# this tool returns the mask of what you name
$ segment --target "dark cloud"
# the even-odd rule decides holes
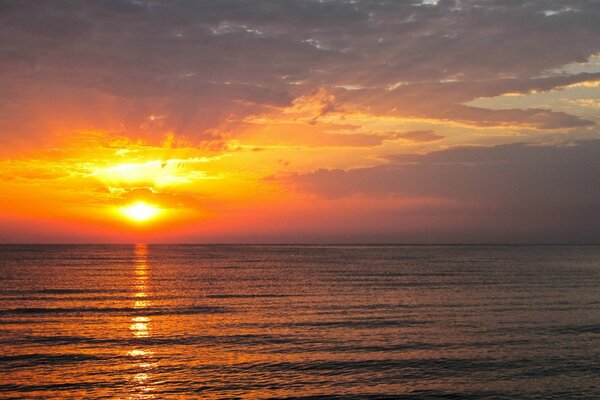
[[[433,118],[480,126],[522,125],[542,129],[564,129],[594,126],[594,123],[562,112],[556,112],[545,109],[527,109],[491,110],[472,107],[463,104],[480,97],[492,97],[507,93],[517,93],[522,94],[538,91],[545,91],[581,82],[600,80],[600,73],[582,73],[572,75],[530,79],[504,78],[479,81],[427,82],[407,83],[391,90],[382,91],[377,89],[347,90],[337,90],[337,96],[340,101],[358,108],[367,108],[375,113],[410,117]]]
[[[167,2],[114,0],[106,1],[3,1],[0,5],[0,84],[5,92],[12,94],[9,102],[27,107],[31,100],[22,89],[28,87],[45,101],[79,102],[64,93],[79,92],[79,97],[91,99],[106,95],[125,99],[132,114],[150,107],[171,117],[165,128],[197,135],[230,117],[241,118],[257,109],[236,106],[239,102],[280,105],[320,87],[331,89],[344,84],[372,88],[337,97],[360,106],[368,106],[376,113],[446,119],[482,126],[518,124],[545,129],[585,127],[592,123],[569,115],[543,110],[488,111],[461,105],[481,95],[495,95],[512,91],[548,90],[566,83],[590,78],[583,75],[541,78],[548,70],[573,62],[582,62],[600,50],[600,3],[588,1],[439,1],[435,6],[416,1],[231,1],[173,1]],[[17,129],[22,115],[12,112],[5,98],[0,103],[0,130]],[[58,114],[68,113],[73,104],[63,104]],[[32,130],[28,127],[19,130],[23,134]],[[137,115],[128,118],[142,119],[147,116]],[[402,82],[395,90],[387,90]]]
[[[327,197],[334,198],[358,196],[384,197],[392,195],[404,198],[424,198],[441,200],[441,206],[427,206],[419,212],[420,218],[427,223],[421,227],[437,233],[445,226],[449,230],[437,239],[453,242],[453,237],[479,241],[493,240],[524,241],[600,242],[600,187],[597,183],[600,166],[600,140],[589,140],[550,146],[539,146],[522,143],[489,147],[459,147],[423,155],[404,155],[390,158],[391,164],[375,167],[350,170],[319,170],[310,174],[293,176],[287,180],[300,188]],[[420,226],[412,214],[410,229]],[[360,211],[368,216],[369,210]]]

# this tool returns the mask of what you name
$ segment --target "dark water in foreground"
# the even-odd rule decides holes
[[[438,246],[138,246],[0,246],[0,398],[254,398],[527,399],[600,399],[600,247],[566,246]]]

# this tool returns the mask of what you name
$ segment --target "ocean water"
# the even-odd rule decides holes
[[[220,398],[355,399],[600,399],[600,246],[211,246],[209,245],[0,246],[0,398],[125,399]]]

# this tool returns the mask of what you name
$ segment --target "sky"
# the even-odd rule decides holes
[[[600,1],[459,0],[179,1],[105,0],[99,1],[53,1],[3,0],[0,7],[0,243],[141,242],[246,243],[600,243]]]

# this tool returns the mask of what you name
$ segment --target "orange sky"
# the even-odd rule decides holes
[[[180,4],[133,2],[121,8],[111,3],[77,4],[64,8],[52,3],[12,3],[2,10],[0,80],[4,93],[0,103],[0,242],[375,242],[586,242],[600,240],[597,227],[600,195],[594,187],[600,160],[598,121],[600,102],[600,8],[592,3],[572,10],[542,3],[499,4],[482,9],[475,3],[417,1],[399,4],[331,2],[255,4],[250,13],[241,2]],[[138,221],[125,208],[139,203],[152,208],[148,220]]]

